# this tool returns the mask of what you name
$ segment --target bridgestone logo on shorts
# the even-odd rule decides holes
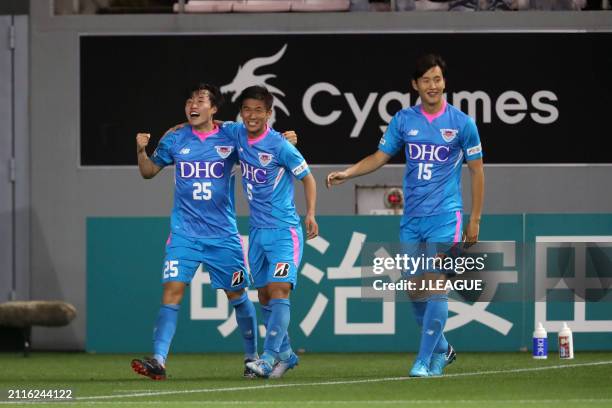
[[[240,286],[244,281],[244,272],[242,271],[238,271],[233,273],[232,278],[231,286],[233,287]]]
[[[283,278],[288,276],[290,266],[289,263],[277,263],[275,267],[275,271],[274,272],[273,277],[278,278]]]

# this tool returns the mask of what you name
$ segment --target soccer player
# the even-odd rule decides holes
[[[343,183],[349,179],[373,172],[388,162],[391,157],[404,148],[406,159],[403,187],[405,197],[404,212],[400,226],[400,241],[404,244],[435,246],[427,243],[455,244],[461,239],[462,220],[461,172],[463,160],[467,161],[471,177],[472,210],[463,238],[468,244],[477,242],[484,194],[484,176],[481,144],[475,122],[467,115],[447,103],[443,96],[445,85],[446,64],[440,56],[429,54],[418,59],[411,84],[420,96],[422,104],[400,110],[392,119],[378,146],[378,151],[343,171],[330,173],[327,177],[327,187]],[[443,331],[448,315],[448,299],[446,291],[431,291],[410,293],[415,317],[422,330],[418,355],[410,372],[411,376],[423,377],[442,374],[444,367],[455,359],[455,352],[444,336]],[[433,271],[422,271],[421,280],[444,280],[446,275]],[[437,250],[434,255],[442,253]]]
[[[249,263],[255,282],[266,329],[263,354],[259,360],[247,363],[247,367],[263,378],[278,378],[298,364],[298,356],[292,351],[287,332],[290,319],[290,292],[295,289],[297,281],[297,271],[303,251],[303,240],[300,219],[295,209],[293,177],[302,181],[305,193],[307,211],[305,221],[308,239],[318,236],[318,226],[315,219],[316,183],[306,162],[298,150],[266,125],[272,113],[273,97],[264,86],[252,86],[244,90],[240,96],[240,115],[243,123],[227,123],[222,127],[234,135],[241,167],[243,189],[250,207]]]
[[[171,342],[175,332],[180,304],[187,284],[191,281],[199,265],[203,264],[210,275],[213,288],[224,290],[236,313],[236,318],[243,340],[246,362],[257,360],[257,325],[255,308],[244,289],[248,284],[249,273],[245,264],[245,256],[236,223],[233,201],[233,185],[232,168],[238,160],[234,143],[212,120],[224,100],[217,86],[202,84],[192,91],[184,106],[188,125],[167,133],[160,141],[152,157],[148,157],[145,149],[151,136],[146,133],[139,133],[136,138],[139,169],[143,178],[150,179],[159,173],[163,167],[175,164],[175,187],[174,206],[171,218],[171,232],[167,241],[163,272],[163,292],[162,303],[155,326],[153,344],[154,354],[152,358],[132,360],[132,368],[138,373],[156,380],[166,379],[165,364]],[[245,368],[245,376],[252,376],[251,372]]]

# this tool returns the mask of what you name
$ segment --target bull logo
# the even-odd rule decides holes
[[[277,53],[269,57],[260,57],[249,60],[244,65],[240,66],[232,82],[219,88],[222,93],[233,93],[231,100],[233,104],[245,88],[256,85],[264,85],[270,91],[273,96],[273,109],[271,117],[268,123],[272,127],[276,119],[276,110],[279,109],[284,112],[287,116],[290,116],[288,109],[280,98],[285,96],[284,92],[265,81],[276,77],[276,74],[256,74],[255,72],[259,69],[266,66],[272,65],[279,61],[283,56],[287,48],[286,43]]]

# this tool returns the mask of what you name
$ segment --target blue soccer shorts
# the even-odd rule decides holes
[[[425,259],[435,258],[438,254],[444,254],[451,255],[450,250],[460,243],[462,239],[462,228],[463,224],[461,211],[454,211],[431,216],[417,217],[410,217],[403,222],[400,229],[400,240],[403,253],[411,257],[421,257]],[[426,272],[437,272],[432,266],[433,262],[430,262],[429,268],[426,264],[421,268],[411,271],[404,271],[404,276],[409,277],[419,276]]]
[[[251,228],[249,236],[249,264],[254,280],[255,288],[263,287],[272,282],[290,282],[294,290],[297,283],[297,272],[303,252],[303,238],[302,229],[299,225],[295,227],[283,228]]]
[[[237,234],[221,238],[195,238],[178,235],[173,233],[168,239],[166,246],[166,253],[164,262],[162,282],[179,281],[188,284],[193,278],[196,271],[201,263],[210,275],[212,287],[216,289],[223,289],[229,291],[237,291],[248,286],[250,277],[246,264],[245,253],[243,249],[241,237]]]

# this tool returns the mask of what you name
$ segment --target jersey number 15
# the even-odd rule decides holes
[[[419,163],[418,168],[418,179],[426,180],[430,180],[432,176],[432,168],[433,164],[431,163]]]

